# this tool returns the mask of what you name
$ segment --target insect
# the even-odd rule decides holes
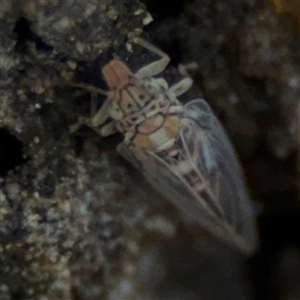
[[[169,87],[165,79],[153,77],[164,71],[170,60],[168,55],[144,40],[136,37],[135,42],[158,55],[160,59],[143,67],[134,74],[130,70],[125,64],[118,59],[114,59],[104,66],[102,70],[103,76],[109,88],[107,92],[94,88],[89,89],[107,95],[107,99],[99,111],[95,112],[90,119],[82,118],[81,122],[89,125],[103,136],[108,136],[118,131],[123,134],[124,140],[118,147],[118,151],[138,169],[144,174],[149,183],[177,207],[189,222],[198,224],[214,236],[245,253],[252,254],[257,246],[257,238],[251,202],[246,190],[241,169],[234,151],[221,125],[206,102],[201,99],[195,99],[183,106],[179,101],[177,97],[186,92],[192,85],[192,80],[182,68],[181,73],[186,76],[175,85]],[[110,119],[110,123],[98,128]]]

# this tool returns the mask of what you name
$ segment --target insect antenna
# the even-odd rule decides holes
[[[77,87],[88,91],[92,93],[102,94],[103,95],[108,96],[108,91],[106,91],[102,89],[90,84],[82,83],[71,82],[64,81],[59,83],[59,84],[66,85],[74,87]]]

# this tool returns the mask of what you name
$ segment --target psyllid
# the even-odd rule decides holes
[[[189,90],[193,83],[184,67],[180,69],[184,77],[181,81],[170,87],[165,79],[154,77],[162,72],[166,67],[170,60],[167,54],[140,38],[134,38],[135,42],[158,55],[160,59],[143,67],[134,74],[122,61],[115,58],[102,68],[102,74],[109,88],[107,92],[100,89],[82,84],[73,84],[107,96],[106,100],[99,111],[93,113],[91,118],[81,118],[79,123],[73,129],[84,123],[93,128],[103,136],[108,136],[119,131],[123,134],[124,140],[118,147],[118,151],[138,169],[152,186],[162,194],[181,211],[185,219],[192,223],[196,223],[217,238],[246,254],[251,254],[256,250],[258,242],[252,205],[244,181],[243,173],[234,150],[225,132],[209,106],[203,99],[195,99],[182,106],[177,97]]]

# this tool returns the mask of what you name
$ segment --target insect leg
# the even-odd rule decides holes
[[[192,63],[184,64],[179,64],[178,66],[178,70],[181,75],[185,77],[190,77],[189,72],[188,74],[188,70],[194,70],[198,69],[198,66],[196,62],[190,62]]]
[[[189,63],[191,64],[183,65],[184,64],[179,64],[178,69],[180,74],[185,77],[185,78],[176,84],[170,87],[170,92],[172,92],[177,96],[179,96],[186,92],[192,86],[193,82],[193,81],[189,74],[187,70],[189,69],[192,70],[197,69],[197,67],[198,67],[196,63]]]
[[[70,126],[69,127],[70,132],[72,133],[76,131],[83,125],[87,123],[87,119],[83,117],[81,118],[79,118],[78,122],[74,124],[73,124]]]
[[[79,118],[78,122],[70,126],[70,131],[73,132],[77,131],[82,125],[86,125],[93,129],[98,134],[102,136],[107,136],[116,132],[114,121],[108,124],[101,128],[97,128],[98,126],[102,124],[109,118],[108,109],[111,103],[110,98],[107,98],[103,105],[102,106],[98,111],[96,111],[97,107],[97,97],[96,99],[97,94],[94,90],[91,94],[91,116],[90,118],[84,117]]]
[[[193,82],[194,81],[190,78],[185,78],[183,79],[174,85],[170,87],[169,91],[173,93],[177,96],[179,96],[186,92],[192,86]]]
[[[70,130],[73,132],[79,129],[81,125],[85,124],[91,127],[93,126],[95,127],[99,125],[104,123],[108,118],[109,116],[107,112],[107,108],[109,107],[110,103],[110,101],[108,97],[107,99],[101,108],[97,113],[96,109],[97,105],[96,104],[97,101],[96,96],[97,94],[108,95],[108,92],[92,85],[84,83],[68,82],[61,82],[58,84],[63,84],[75,87],[81,88],[90,92],[91,92],[91,115],[90,119],[88,118],[82,118],[75,124],[71,126]]]
[[[97,112],[97,93],[93,92],[91,92],[91,104],[90,113],[91,119]]]
[[[105,137],[113,134],[118,132],[117,127],[116,129],[115,121],[111,121],[111,122],[101,128],[101,136]]]
[[[111,104],[111,99],[109,98],[107,98],[102,106],[91,118],[91,122],[92,126],[96,127],[104,123],[109,117],[109,115],[108,110]]]
[[[136,78],[142,79],[146,77],[151,77],[156,75],[162,72],[170,62],[170,59],[168,55],[153,45],[146,41],[138,37],[133,39],[133,41],[141,46],[154,53],[161,57],[162,58],[141,68],[135,75]]]
[[[97,104],[97,94],[94,90],[92,93],[91,91],[91,117],[89,118],[85,117],[81,117],[79,118],[77,123],[73,124],[69,127],[71,133],[72,133],[78,130],[82,125],[86,125],[90,127],[91,127],[90,121],[92,116],[96,114]]]

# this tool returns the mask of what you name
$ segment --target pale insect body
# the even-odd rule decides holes
[[[152,77],[163,71],[169,62],[169,57],[164,53],[141,39],[135,41],[158,55],[162,58],[142,68],[135,75],[120,61],[115,59],[103,67],[102,71],[104,78],[110,89],[107,93],[108,98],[102,107],[91,119],[85,122],[90,126],[97,127],[110,118],[113,119],[110,123],[101,128],[100,133],[105,136],[112,134],[119,130],[124,136],[124,141],[118,146],[118,150],[122,155],[143,172],[147,180],[182,212],[185,219],[192,223],[197,223],[218,238],[248,254],[253,253],[257,246],[257,240],[252,207],[243,180],[243,175],[234,151],[222,127],[206,102],[201,99],[194,100],[183,106],[176,98],[191,87],[193,81],[187,76],[181,81],[170,88],[164,79]]]

